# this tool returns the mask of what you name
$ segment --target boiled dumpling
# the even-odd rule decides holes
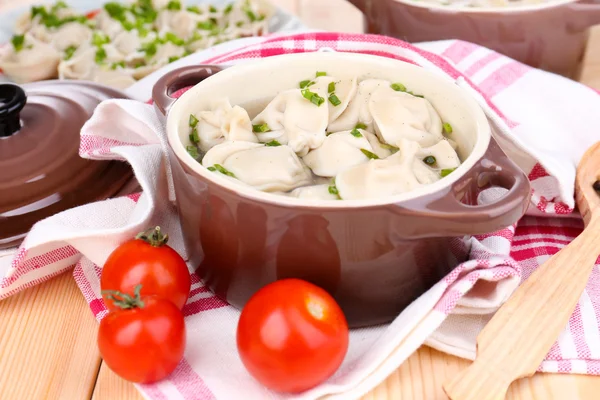
[[[155,22],[156,27],[161,35],[167,32],[171,32],[178,37],[186,40],[191,38],[197,29],[197,24],[203,19],[207,19],[208,16],[201,17],[200,15],[183,10],[177,11],[165,11],[161,12]]]
[[[421,185],[414,173],[413,166],[419,147],[417,143],[410,141],[402,141],[399,151],[386,159],[382,160],[371,160],[366,163],[347,169],[336,176],[335,183],[340,196],[344,200],[375,198],[380,198],[406,192],[415,189]]]
[[[384,143],[382,143],[376,135],[365,130],[360,130],[361,133],[366,137],[370,144],[373,152],[381,159],[384,159],[388,157],[396,151],[398,151],[398,147],[388,145]]]
[[[267,146],[257,143],[228,141],[214,147],[206,153],[202,161],[203,165],[208,168],[218,165],[223,168],[241,181],[259,190],[270,192],[286,191],[312,183],[310,170],[303,165],[298,157],[289,146]]]
[[[431,146],[443,139],[442,130],[442,122],[436,111],[428,100],[402,91],[396,91],[389,86],[377,88],[371,96],[369,102],[369,111],[373,118],[376,130],[380,137],[387,143],[397,146],[401,139],[407,139],[418,142],[422,147]]]
[[[119,89],[124,89],[130,86],[135,83],[135,79],[128,73],[122,70],[105,70],[98,68],[93,71],[91,79],[93,81],[101,84]]]
[[[318,147],[322,144],[326,137],[325,131],[328,123],[328,107],[323,104],[318,106],[303,97],[301,89],[291,89],[279,93],[267,106],[264,110],[253,119],[252,123],[256,125],[267,124],[268,131],[256,134],[261,142],[268,142],[275,140],[282,144],[287,144],[300,156],[306,155],[310,150]],[[315,93],[326,99],[326,90]]]
[[[288,196],[304,199],[323,200],[339,200],[338,194],[331,193],[330,189],[331,185],[327,184],[321,184],[319,185],[305,186],[294,189]]]
[[[258,140],[252,131],[252,126],[247,111],[237,105],[232,107],[227,99],[223,99],[214,103],[211,111],[204,111],[197,114],[198,122],[196,127],[200,141],[199,146],[202,151],[206,152],[216,145],[225,141],[235,141],[258,142]]]
[[[315,83],[308,87],[312,91],[319,93],[324,93],[328,94],[325,98],[329,110],[329,124],[335,120],[344,112],[355,95],[357,90],[357,78],[340,80],[327,76],[321,76],[311,80]],[[340,102],[338,105],[334,105],[329,99],[332,94],[335,95]],[[329,90],[333,88],[333,92]]]
[[[17,83],[23,83],[53,78],[56,77],[57,67],[60,61],[60,53],[51,46],[38,40],[25,33],[23,47],[17,51],[12,45],[8,45],[0,57],[0,69]]]
[[[157,50],[150,60],[150,64],[166,65],[172,57],[181,57],[185,52],[185,48],[181,46],[176,45],[170,42],[166,43],[158,46]]]
[[[389,87],[391,83],[389,81],[378,79],[366,79],[359,83],[356,90],[356,95],[352,99],[343,113],[336,119],[332,121],[328,127],[329,131],[340,131],[353,129],[359,122],[365,124],[371,130],[373,119],[370,113],[369,106],[369,102],[372,94],[381,87]]]
[[[365,131],[361,129],[356,129],[351,131],[346,131],[333,133],[326,137],[322,145],[316,149],[311,151],[305,156],[302,159],[309,168],[317,175],[327,177],[333,177],[342,171],[350,167],[367,162],[369,158],[364,151],[374,153],[371,145],[364,135]]]
[[[446,140],[442,140],[432,146],[421,148],[417,156],[421,158],[424,158],[428,156],[434,156],[436,161],[434,167],[438,169],[448,169],[457,168],[461,162],[456,152],[450,143]]]
[[[106,34],[111,38],[115,38],[117,35],[125,30],[123,27],[122,23],[115,19],[110,16],[105,9],[102,9],[95,18],[97,28]]]
[[[60,51],[63,51],[72,46],[78,48],[81,44],[89,42],[92,36],[92,30],[84,24],[73,22],[64,25],[57,30],[52,36],[51,42],[54,47]]]
[[[62,79],[90,80],[96,67],[95,56],[97,50],[95,47],[79,48],[70,59],[61,61],[58,67],[59,78]]]

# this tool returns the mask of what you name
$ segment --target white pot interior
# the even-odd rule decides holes
[[[486,152],[490,139],[490,127],[484,113],[475,101],[449,78],[441,73],[434,73],[409,63],[383,57],[359,54],[330,52],[314,52],[276,56],[239,64],[224,70],[202,81],[178,99],[170,110],[167,121],[168,138],[170,145],[181,162],[205,178],[235,191],[240,195],[267,202],[297,206],[348,208],[393,203],[431,193],[449,186],[467,172]],[[191,144],[189,140],[189,114],[209,109],[212,101],[225,97],[234,105],[239,105],[247,109],[251,118],[281,91],[297,87],[300,81],[314,77],[316,71],[324,71],[329,75],[341,79],[357,77],[361,80],[369,78],[383,79],[404,84],[411,91],[421,94],[430,101],[442,119],[453,126],[452,139],[458,143],[458,153],[462,163],[456,171],[439,181],[402,194],[384,198],[361,200],[325,201],[306,200],[263,192],[231,182],[207,170],[186,152],[186,146]]]

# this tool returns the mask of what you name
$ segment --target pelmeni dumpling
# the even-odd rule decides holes
[[[253,119],[252,123],[256,125],[267,124],[269,131],[256,134],[261,142],[268,142],[275,140],[282,144],[286,144],[290,147],[300,156],[306,155],[310,150],[321,146],[326,137],[326,130],[328,123],[328,107],[323,104],[318,106],[303,97],[301,89],[292,89],[281,92],[268,104],[266,108]],[[327,89],[320,88],[316,93],[327,101]]]
[[[127,72],[122,70],[106,70],[98,68],[93,70],[91,77],[91,81],[99,83],[107,86],[114,87],[120,89],[124,89],[130,86],[135,83],[135,79]]]
[[[330,184],[321,184],[319,185],[304,186],[295,189],[289,193],[289,196],[303,199],[322,200],[339,200],[338,195],[330,192]]]
[[[434,156],[436,161],[434,167],[437,169],[448,169],[457,168],[461,163],[457,153],[456,152],[449,141],[444,139],[432,146],[421,148],[416,156],[423,158],[430,156]]]
[[[161,35],[167,32],[172,32],[178,37],[186,40],[192,37],[197,28],[197,24],[203,19],[208,19],[208,16],[201,17],[200,15],[183,10],[177,11],[165,11],[159,14],[159,15],[155,22],[155,25],[160,35]]]
[[[355,95],[358,87],[356,78],[339,80],[328,76],[321,76],[311,80],[315,83],[308,87],[312,91],[319,93],[327,93],[326,102],[329,110],[329,123],[335,120],[344,112]],[[334,105],[329,99],[332,94],[335,95],[340,102],[338,105]],[[330,84],[333,91],[334,92],[330,92]]]
[[[360,121],[368,127],[372,126],[373,119],[369,109],[369,102],[372,94],[381,87],[388,87],[392,84],[388,81],[379,79],[367,79],[362,81],[357,85],[356,94],[349,103],[345,111],[337,118],[330,123],[328,127],[328,131],[340,131],[353,129]]]
[[[52,34],[51,43],[54,47],[60,51],[63,51],[72,46],[77,47],[84,43],[88,43],[92,36],[92,30],[87,26],[77,22],[72,22],[66,24],[59,28],[56,32]]]
[[[312,183],[312,177],[309,169],[303,165],[298,157],[289,146],[266,146],[259,143],[227,141],[212,148],[205,155],[202,161],[203,166],[208,168],[218,165],[222,167],[242,182],[262,191],[273,192],[283,192]]]
[[[60,61],[60,53],[51,46],[38,40],[25,33],[23,48],[18,51],[11,45],[6,46],[6,50],[0,55],[0,69],[17,83],[24,83],[53,78],[57,75],[57,67]]]
[[[361,133],[366,137],[370,144],[372,149],[372,152],[376,154],[380,159],[384,159],[388,157],[397,151],[399,151],[397,147],[389,145],[382,143],[376,135],[365,130],[360,130]]]
[[[386,159],[382,160],[373,160],[345,170],[336,176],[335,183],[340,196],[344,200],[379,198],[403,193],[415,189],[421,185],[413,170],[413,166],[419,146],[416,142],[408,141],[402,141],[399,151]]]
[[[170,42],[169,42],[159,45],[157,50],[150,60],[149,64],[153,65],[154,64],[162,65],[166,65],[172,57],[181,57],[185,52],[185,48],[181,46],[176,45]]]
[[[436,111],[428,100],[402,91],[396,91],[389,86],[377,88],[372,94],[369,101],[369,111],[373,118],[376,130],[380,137],[388,143],[397,146],[401,139],[407,139],[418,142],[422,146],[431,146],[443,139],[442,130],[442,122]]]
[[[61,61],[58,67],[59,79],[66,79],[90,80],[96,67],[95,56],[97,49],[90,46],[90,47],[78,49],[70,59]]]
[[[199,147],[203,152],[207,152],[213,147],[225,141],[241,141],[257,143],[258,141],[257,137],[253,134],[250,119],[246,110],[236,105],[233,108],[227,99],[223,99],[214,103],[211,111],[203,111],[194,116],[199,120],[196,128],[200,140]]]
[[[365,131],[361,129],[354,129],[356,130],[333,133],[326,137],[322,145],[316,149],[311,151],[301,159],[317,175],[325,177],[333,177],[342,171],[353,166],[367,162],[369,158],[363,151],[373,152],[371,145],[364,135]]]

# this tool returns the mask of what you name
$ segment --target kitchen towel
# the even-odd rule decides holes
[[[460,265],[399,315],[391,324],[352,330],[348,354],[338,372],[326,382],[311,390],[295,396],[272,393],[251,378],[236,354],[235,332],[239,311],[215,296],[192,273],[192,292],[184,310],[189,339],[184,359],[170,377],[156,384],[136,386],[149,399],[172,399],[358,398],[383,380],[423,343],[453,354],[472,359],[475,354],[475,337],[492,314],[535,268],[579,234],[583,225],[574,209],[573,189],[576,163],[587,148],[600,139],[600,96],[594,90],[561,77],[533,69],[485,48],[459,41],[446,41],[412,45],[389,37],[318,32],[292,35],[274,35],[203,60],[189,59],[181,62],[231,65],[253,59],[281,54],[315,51],[359,52],[404,60],[451,79],[471,93],[485,111],[494,129],[494,135],[506,152],[527,172],[532,183],[532,203],[527,215],[517,224],[494,233],[470,238],[471,259]],[[80,155],[92,159],[120,159],[130,163],[142,188],[141,193],[88,205],[64,212],[36,224],[3,272],[0,288],[1,299],[70,269],[96,317],[100,320],[107,313],[99,292],[99,279],[102,264],[117,245],[140,231],[158,224],[171,234],[170,244],[185,257],[179,226],[168,177],[165,132],[151,105],[132,100],[110,100],[101,104],[82,130]],[[597,266],[567,326],[539,369],[551,372],[600,374],[600,271]],[[483,193],[479,200],[484,203],[497,195],[491,191]]]

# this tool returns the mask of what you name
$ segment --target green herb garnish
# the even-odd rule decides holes
[[[339,197],[339,191],[336,186],[335,184],[332,185],[328,187],[328,192],[333,195],[338,195]]]
[[[111,69],[114,70],[116,70],[118,67],[125,68],[125,62],[123,61],[119,61],[121,62],[116,62],[111,65]]]
[[[281,143],[276,140],[272,140],[269,142],[265,143],[265,147],[266,146],[274,147],[281,146]]]
[[[197,6],[188,6],[187,9],[187,11],[197,14],[202,14],[202,13],[201,9]]]
[[[355,129],[361,129],[366,130],[367,128],[367,127],[364,123],[358,122],[355,127]]]
[[[228,14],[232,11],[233,7],[233,3],[228,4],[223,10],[224,14]]]
[[[252,128],[253,132],[257,133],[261,133],[268,132],[271,130],[268,125],[267,123],[265,123],[261,124],[253,125]]]
[[[215,164],[211,167],[208,167],[208,170],[213,171],[217,171],[225,175],[235,178],[235,175],[219,164]]]
[[[359,132],[359,130],[355,128],[350,132],[353,136],[359,138],[364,136]]]
[[[450,134],[454,131],[453,130],[452,126],[449,123],[445,122],[447,123],[443,123],[443,130],[446,134]]]
[[[328,93],[333,93],[335,90],[335,82],[331,82],[330,84],[329,82],[328,89]]]
[[[436,159],[435,157],[430,155],[430,156],[425,157],[423,160],[424,163],[430,166],[434,165],[436,163]]]
[[[157,51],[157,42],[155,41],[153,42],[147,43],[142,46],[140,50],[146,54],[146,56],[151,57],[155,55]]]
[[[303,89],[301,92],[303,97],[305,98],[317,106],[319,106],[323,104],[325,100],[324,98],[320,96],[316,93],[312,92],[308,89]]]
[[[15,50],[15,52],[18,52],[22,50],[24,46],[25,39],[24,35],[14,35],[11,40],[13,46]]]
[[[218,11],[216,7],[212,5],[209,6],[209,11],[212,13],[217,13]]]
[[[198,134],[197,129],[193,128],[189,136],[190,141],[193,143],[198,144],[200,141],[199,135]]]
[[[178,56],[172,56],[168,58],[168,63],[171,63],[180,59],[180,57]]]
[[[123,21],[125,18],[125,14],[127,10],[122,4],[115,2],[109,2],[104,5],[104,8],[109,15],[111,17],[119,21]]]
[[[192,145],[186,146],[187,153],[189,154],[195,159],[197,160],[199,156],[198,150],[196,146]]]
[[[300,88],[303,89],[310,86],[314,84],[315,83],[310,80],[304,80],[300,82],[299,85]]]
[[[457,168],[449,168],[447,169],[442,169],[440,173],[441,177],[445,177],[454,171]]]
[[[174,44],[174,45],[181,46],[185,45],[185,41],[173,33],[171,32],[167,32],[165,35],[165,40]]]
[[[102,63],[106,58],[107,56],[106,52],[104,48],[101,47],[97,49],[95,56],[95,62],[98,64]]]
[[[379,157],[374,153],[365,149],[360,149],[362,153],[370,159],[379,159]]]
[[[330,103],[334,106],[338,106],[342,103],[341,102],[338,97],[334,94],[331,94],[329,97],[329,99]]]
[[[176,11],[181,10],[181,2],[176,0],[170,0],[166,7],[168,10]]]
[[[202,21],[197,23],[197,27],[198,29],[207,30],[213,30],[215,27],[215,25],[213,21],[212,20],[208,20],[206,21]]]
[[[412,92],[412,91],[408,91],[406,92],[414,96],[415,97],[424,98],[424,96],[423,95],[419,95]]]
[[[237,27],[239,27],[243,26],[244,22],[243,24],[243,21],[238,21],[236,24]]]
[[[380,143],[380,147],[390,150],[393,153],[395,153],[400,150],[399,149],[398,147],[390,145],[386,143]]]
[[[193,128],[195,128],[197,125],[199,121],[193,114],[190,114],[189,119],[189,126]]]
[[[316,72],[316,76],[317,78],[320,77],[328,75],[325,73],[327,72],[318,72],[320,71]]]
[[[98,46],[98,47],[103,45],[106,44],[110,43],[110,38],[106,35],[100,32],[94,32],[93,35],[92,41],[93,45]]]
[[[77,48],[76,46],[69,46],[69,47],[65,49],[65,53],[64,60],[68,60],[72,58]]]
[[[389,86],[394,90],[397,91],[406,92],[407,89],[406,88],[403,84],[399,83],[393,83]]]

